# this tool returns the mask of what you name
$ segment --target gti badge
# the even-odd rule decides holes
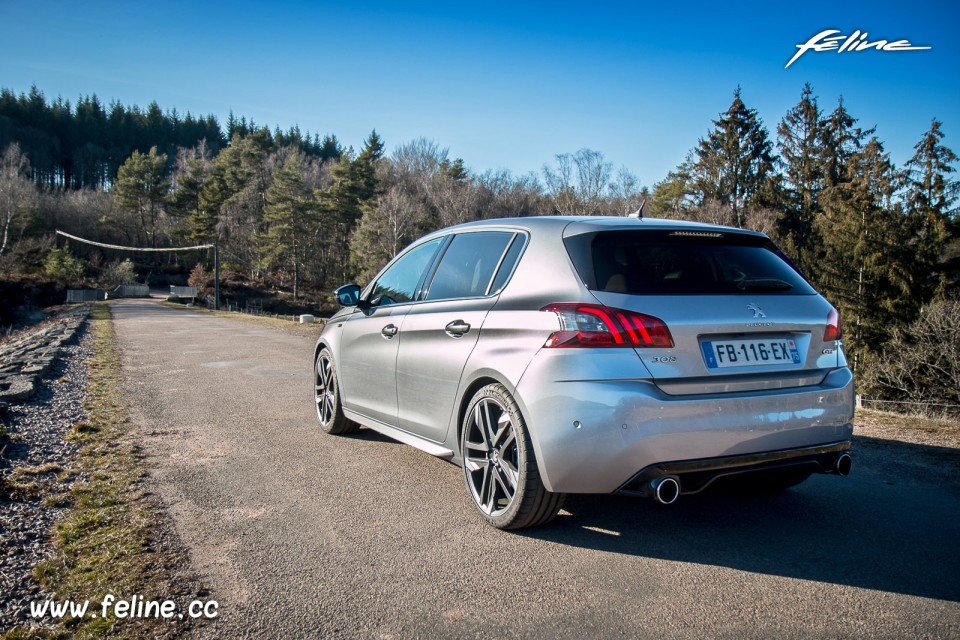
[[[766,318],[766,314],[762,310],[756,303],[752,303],[747,305],[747,309],[754,313],[753,318]]]

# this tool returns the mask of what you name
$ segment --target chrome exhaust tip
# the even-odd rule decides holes
[[[659,503],[667,505],[671,504],[676,501],[680,493],[680,487],[676,478],[670,477],[659,477],[651,481],[650,488],[653,498]]]
[[[852,464],[852,458],[849,454],[844,452],[837,457],[835,464],[835,472],[841,476],[848,476],[851,470]]]

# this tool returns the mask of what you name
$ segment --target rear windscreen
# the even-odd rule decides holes
[[[588,287],[595,290],[633,294],[659,295],[682,294],[769,294],[808,295],[816,292],[767,238],[743,234],[678,231],[640,231],[618,230],[576,236],[565,240],[570,254],[581,276]]]

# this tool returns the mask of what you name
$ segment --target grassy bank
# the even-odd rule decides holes
[[[49,504],[68,504],[68,512],[52,531],[56,553],[35,568],[35,578],[56,600],[90,601],[90,611],[84,618],[60,621],[55,628],[30,631],[15,628],[3,638],[77,638],[110,637],[149,638],[181,636],[190,629],[188,620],[118,619],[110,612],[104,617],[99,603],[110,593],[121,599],[140,595],[149,600],[176,600],[180,612],[197,594],[196,584],[186,572],[187,559],[166,521],[159,500],[146,491],[143,461],[134,438],[121,386],[119,355],[115,345],[109,310],[106,304],[96,304],[91,322],[95,342],[93,359],[89,362],[89,420],[75,425],[67,437],[83,445],[74,464],[62,473],[72,476],[72,488],[65,493],[46,496]]]

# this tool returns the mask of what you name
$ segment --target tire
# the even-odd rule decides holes
[[[347,419],[343,413],[335,366],[329,349],[323,348],[316,357],[314,370],[315,392],[315,403],[319,422],[322,429],[327,433],[337,435],[349,433],[357,430],[359,425]]]
[[[549,522],[556,516],[563,504],[566,495],[547,491],[543,485],[527,428],[517,404],[502,384],[490,384],[480,389],[472,399],[464,416],[460,441],[466,487],[474,505],[489,524],[499,529],[507,530],[538,526]]]

